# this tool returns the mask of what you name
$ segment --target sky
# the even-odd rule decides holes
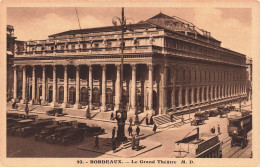
[[[129,7],[125,9],[125,17],[134,19],[134,23],[137,23],[142,20],[146,20],[161,12],[170,16],[176,16],[186,20],[205,30],[209,31],[214,38],[222,42],[221,46],[252,57],[251,54],[252,16],[252,12],[250,8],[157,8]],[[18,40],[37,40],[48,39],[48,36],[57,33],[69,30],[79,29],[79,25],[75,8],[73,7],[59,7],[61,8],[50,7],[46,8],[42,7],[34,8],[36,7],[9,7],[7,10],[7,24],[15,26],[15,35]],[[107,26],[112,26],[112,18],[115,16],[121,17],[121,8],[116,7],[96,8],[92,7],[88,8],[84,7],[77,7],[81,28],[89,28]]]

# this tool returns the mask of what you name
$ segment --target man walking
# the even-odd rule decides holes
[[[115,113],[111,112],[111,116],[110,120],[114,120],[114,114]]]
[[[129,119],[129,124],[132,125],[132,121],[133,121],[131,116]]]
[[[26,119],[28,117],[29,111],[28,102],[26,102],[25,110],[26,114]]]
[[[98,134],[95,139],[95,145],[93,149],[95,150],[96,148],[99,149],[99,141]]]
[[[115,135],[115,128],[116,130],[115,126],[112,131],[112,139],[114,139]]]
[[[129,132],[129,136],[132,136],[132,127],[133,126],[129,125],[128,132]]]
[[[218,134],[220,134],[220,127],[218,123]]]
[[[156,133],[157,127],[155,123],[153,129],[154,133]]]
[[[112,148],[114,154],[116,151],[116,143],[115,139],[112,139]]]
[[[137,136],[139,136],[140,130],[139,126],[137,124],[136,131]]]

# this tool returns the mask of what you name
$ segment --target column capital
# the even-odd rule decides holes
[[[13,70],[17,70],[18,65],[17,67],[17,65],[13,65],[12,68]]]
[[[93,72],[92,71],[93,69],[92,65],[89,65],[89,71]]]
[[[101,67],[102,65],[102,70],[105,71],[106,69],[106,64],[102,64]]]
[[[35,65],[31,65],[33,70],[35,70],[36,66]]]
[[[65,71],[67,71],[68,67],[67,65],[63,65]]]
[[[147,64],[149,70],[152,71],[153,71],[154,67],[154,65],[152,64]]]
[[[55,69],[56,71],[56,65],[52,65],[54,71]]]
[[[136,71],[136,64],[131,64],[132,70],[132,71]]]
[[[115,64],[116,68],[120,68],[121,66],[121,64]]]
[[[80,70],[80,66],[79,65],[75,65],[76,69],[76,71],[79,71]]]

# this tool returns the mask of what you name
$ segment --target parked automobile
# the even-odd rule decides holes
[[[8,135],[12,135],[13,136],[19,134],[16,132],[19,132],[19,129],[30,125],[33,121],[34,123],[34,120],[30,119],[26,119],[22,120],[16,121],[18,122],[14,125],[16,126],[14,126],[8,131]]]
[[[59,126],[53,125],[49,125],[47,126],[46,126],[42,129],[40,133],[35,134],[35,140],[38,141],[45,140],[47,136],[48,136],[52,135],[55,131],[55,129]]]
[[[37,121],[30,124],[30,126],[24,127],[17,130],[18,135],[22,137],[26,137],[31,135],[35,135],[35,133],[39,133],[44,127],[45,126],[52,124],[52,122],[48,120],[39,120],[41,121]]]
[[[62,135],[60,139],[57,140],[60,140],[63,145],[67,145],[75,142],[80,142],[84,141],[85,130],[81,128],[71,128],[73,129],[69,129],[63,137]]]
[[[65,135],[66,135],[66,133],[68,130],[74,128],[71,126],[63,126],[65,127],[60,127],[56,128],[54,133],[51,135],[47,137],[46,136],[47,143],[51,143],[54,144],[60,142],[61,137]]]
[[[218,115],[218,111],[216,110],[212,110],[214,109],[210,110],[206,111],[206,112],[208,115],[208,117],[214,117]]]
[[[61,114],[62,114],[63,109],[61,108],[56,108],[46,111],[47,116],[48,115],[50,115],[54,116],[58,114],[58,115]]]
[[[86,136],[92,136],[99,135],[105,133],[105,130],[97,125],[95,124],[94,124],[90,127],[91,126],[86,126]]]

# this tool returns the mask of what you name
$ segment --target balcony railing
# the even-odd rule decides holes
[[[101,48],[94,48],[76,49],[52,50],[36,51],[18,52],[16,53],[15,57],[17,57],[22,56],[20,57],[29,56],[31,57],[36,56],[59,56],[64,55],[64,53],[71,55],[85,55],[86,53],[86,52],[92,55],[99,54],[117,54],[121,53],[121,48],[119,47],[107,47],[109,48],[103,47],[99,47]],[[124,53],[143,53],[155,51],[156,52],[161,52],[163,47],[151,45],[143,45],[141,46],[126,46],[124,49]]]

